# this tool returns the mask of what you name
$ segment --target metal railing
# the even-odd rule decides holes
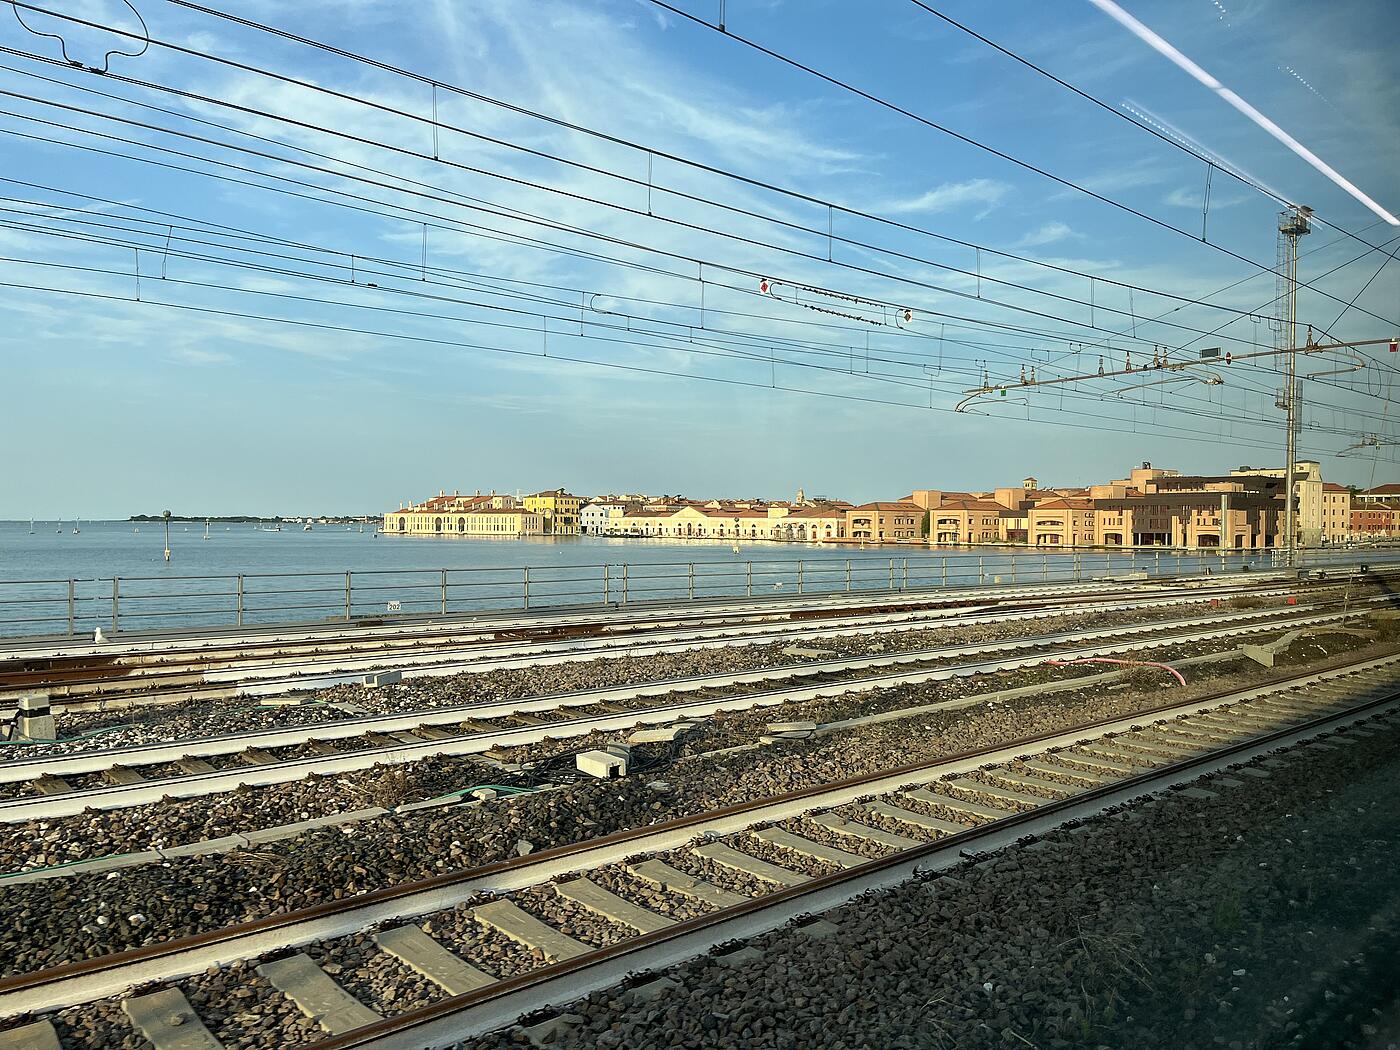
[[[385,620],[558,607],[623,606],[654,602],[905,591],[1075,581],[1140,573],[1152,576],[1182,576],[1276,567],[1275,551],[1073,551],[1000,548],[993,553],[967,549],[882,557],[728,560],[406,570],[388,569],[330,572],[0,581],[0,638],[56,636],[195,628]],[[1400,561],[1400,548],[1301,551],[1297,564],[1307,567]]]

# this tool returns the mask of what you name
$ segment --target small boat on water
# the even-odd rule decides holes
[[[81,533],[79,520],[75,518],[74,525],[72,529],[72,534],[76,535]]]
[[[29,526],[29,535],[35,535],[34,523],[34,519],[31,519]]]
[[[202,538],[206,541],[210,539],[210,523],[209,519],[206,519],[206,524],[204,534]]]
[[[309,532],[313,531],[312,525],[309,521],[303,525],[303,532]]]

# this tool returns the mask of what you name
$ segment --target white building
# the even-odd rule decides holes
[[[621,518],[635,508],[636,504],[631,504],[619,499],[597,499],[589,501],[582,506],[580,512],[580,526],[582,535],[594,535],[616,533]]]

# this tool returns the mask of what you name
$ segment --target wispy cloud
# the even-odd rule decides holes
[[[984,178],[977,178],[958,182],[943,183],[916,196],[885,202],[879,210],[899,214],[930,214],[970,207],[976,209],[976,217],[980,218],[991,212],[1011,191],[1012,187],[1008,183]]]
[[[1078,238],[1082,236],[1065,223],[1057,221],[1052,221],[1044,224],[1039,229],[1027,234],[1014,244],[1015,248],[1029,248],[1042,246],[1069,239]]]
[[[1170,192],[1163,200],[1167,206],[1200,210],[1204,205],[1204,191],[1198,188],[1178,187]],[[1249,198],[1243,195],[1223,195],[1214,192],[1210,199],[1210,208],[1215,209],[1232,207],[1246,202]]]

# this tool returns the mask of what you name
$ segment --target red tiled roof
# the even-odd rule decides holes
[[[1091,510],[1095,506],[1091,500],[1078,498],[1058,498],[1037,503],[1031,511],[1048,510]]]
[[[924,510],[916,504],[904,501],[880,502],[878,501],[857,506],[849,509],[853,510],[890,511],[898,511],[922,514]]]

